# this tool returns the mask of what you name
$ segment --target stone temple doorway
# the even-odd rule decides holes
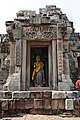
[[[33,87],[34,87],[34,80],[32,80],[32,73],[34,68],[34,64],[36,60],[36,56],[40,56],[40,61],[43,62],[44,66],[43,68],[44,70],[45,85],[44,83],[43,87],[49,87],[48,78],[48,47],[30,47],[30,86]]]
[[[51,47],[51,41],[36,41],[38,42],[34,41],[35,42],[31,41],[29,43],[28,41],[27,54],[27,67],[26,72],[27,70],[26,82],[26,86],[28,86],[29,90],[37,90],[38,88],[38,87],[34,85],[34,80],[32,80],[32,75],[34,68],[34,64],[36,61],[36,56],[38,55],[40,56],[40,60],[44,65],[43,67],[45,80],[45,84],[42,85],[44,86],[39,87],[40,90],[44,89],[42,90],[50,89],[50,83],[52,82],[50,82],[52,79],[52,60],[51,62],[52,57],[50,56],[52,56]]]

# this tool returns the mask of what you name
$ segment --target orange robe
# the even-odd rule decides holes
[[[35,69],[33,71],[32,76],[32,80],[34,80],[39,71],[43,68],[44,64],[41,62],[39,62]]]

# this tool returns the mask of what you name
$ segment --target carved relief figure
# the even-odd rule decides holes
[[[45,83],[44,70],[43,68],[44,66],[43,62],[40,61],[40,56],[36,56],[36,62],[34,64],[34,69],[32,75],[32,80],[34,80],[34,86],[37,87],[43,87]]]

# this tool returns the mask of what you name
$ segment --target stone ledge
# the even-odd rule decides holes
[[[57,99],[66,98],[66,94],[65,91],[57,91],[59,92],[55,91],[52,91],[52,99]]]
[[[15,91],[13,92],[12,93],[12,98],[15,99],[23,99],[30,98],[30,91]]]
[[[46,90],[43,90],[39,91],[0,91],[0,99],[28,99],[26,98],[31,99],[62,99],[63,98],[64,99],[69,98],[67,99],[72,99],[76,97],[76,96],[80,96],[78,91],[56,91]]]

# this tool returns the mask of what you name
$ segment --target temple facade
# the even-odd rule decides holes
[[[11,116],[17,113],[22,114],[20,113],[35,114],[52,115],[57,114],[61,115],[61,114],[65,115],[64,111],[65,112],[69,114],[67,115],[76,115],[80,116],[80,103],[79,99],[80,95],[80,91],[75,91],[75,84],[76,80],[80,77],[80,33],[76,33],[74,32],[73,23],[67,18],[66,14],[62,13],[61,9],[53,5],[48,5],[44,8],[40,8],[39,10],[39,14],[36,13],[36,11],[26,10],[22,10],[17,13],[17,18],[14,19],[14,21],[6,21],[6,28],[7,34],[5,35],[1,35],[0,38],[0,93],[0,118],[2,118],[7,115],[11,115]]]
[[[67,14],[62,13],[61,9],[53,5],[48,5],[44,8],[40,8],[39,10],[39,14],[36,13],[36,11],[26,10],[21,10],[16,14],[17,16],[18,17],[13,20],[15,21],[6,21],[6,30],[9,36],[10,40],[10,61],[9,76],[7,80],[7,82],[4,86],[4,89],[13,90],[13,91],[18,90],[45,90],[61,90],[65,91],[67,90],[71,90],[72,88],[79,76],[80,68],[80,34],[78,33],[74,33],[73,22],[69,21],[66,15]],[[44,68],[45,84],[43,87],[35,87],[34,85],[34,81],[32,81],[32,77],[33,65],[35,61],[35,59],[38,54],[40,56],[41,60],[44,64]]]

